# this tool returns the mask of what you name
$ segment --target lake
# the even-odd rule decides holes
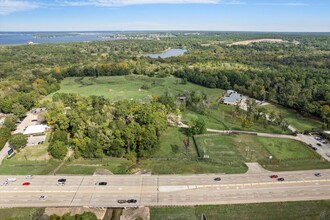
[[[152,54],[147,54],[143,56],[147,56],[153,58],[159,58],[157,57],[164,58],[173,57],[182,55],[188,51],[185,49],[181,49],[177,48],[175,49],[171,49],[166,51],[162,53]]]
[[[5,45],[28,44],[28,42],[32,42],[37,44],[46,43],[53,43],[74,42],[82,42],[97,41],[112,40],[116,40],[113,36],[116,32],[0,32],[0,44]]]

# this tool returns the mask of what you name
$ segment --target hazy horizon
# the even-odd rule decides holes
[[[74,0],[70,1],[62,0],[0,0],[0,31],[4,32],[41,31],[137,31],[202,31],[269,32],[330,32],[330,1],[320,0],[229,0],[106,0]]]

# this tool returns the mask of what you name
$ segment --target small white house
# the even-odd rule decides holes
[[[31,135],[41,135],[45,133],[45,131],[49,130],[47,125],[30,125],[32,126],[28,126],[24,131],[23,134],[26,135],[30,136]]]
[[[242,95],[232,90],[227,90],[227,92],[225,96],[221,99],[222,103],[230,105],[235,105],[241,102],[242,98]]]

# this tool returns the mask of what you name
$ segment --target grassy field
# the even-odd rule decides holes
[[[44,212],[44,208],[2,208],[4,209],[0,209],[0,220],[11,219],[16,219],[18,220],[23,219],[21,220],[30,219],[40,219],[40,218]]]
[[[139,165],[127,160],[113,160],[109,159],[105,160],[87,160],[80,159],[67,162],[64,167],[62,167],[58,173],[65,174],[92,174],[99,168],[110,170],[113,174],[129,174],[134,173],[140,170],[146,170],[151,172],[154,174],[187,174],[210,173],[241,173],[246,171],[245,165],[238,167],[227,165],[229,166],[223,166],[223,164],[216,163],[209,161],[197,160],[197,154],[192,139],[190,141],[190,145],[187,150],[187,154],[182,140],[186,137],[180,128],[169,127],[161,139],[159,148],[155,154],[149,159],[142,160]]]
[[[327,162],[316,153],[304,144],[300,142],[293,140],[277,138],[259,137],[251,135],[235,135],[227,136],[196,137],[196,141],[202,154],[210,155],[210,160],[225,164],[232,166],[243,166],[245,162],[258,162],[267,169],[275,171],[296,170],[315,169],[330,168],[330,164]],[[271,160],[267,159],[270,155],[274,158]]]
[[[224,91],[220,89],[212,89],[190,83],[184,84],[180,84],[180,79],[175,77],[159,78],[136,75],[130,75],[128,76],[121,76],[101,77],[97,78],[89,77],[81,78],[77,77],[65,78],[61,83],[61,88],[57,93],[77,93],[84,96],[97,95],[113,100],[131,99],[145,101],[150,100],[153,95],[160,96],[167,90],[176,95],[184,90],[197,91],[197,90],[205,92],[211,99],[213,98],[222,96]],[[148,90],[143,90],[139,89],[145,84],[149,85],[151,88]],[[51,94],[47,97],[49,98],[54,94]]]
[[[297,129],[301,132],[305,131],[306,130],[310,130],[314,128],[322,128],[322,122],[318,120],[309,117],[305,117],[300,114],[294,110],[285,108],[279,105],[274,104],[270,104],[265,106],[264,107],[269,110],[274,110],[278,112],[281,112],[285,120],[291,125]]]
[[[279,126],[272,126],[270,125],[265,128],[260,122],[255,122],[251,127],[242,129],[241,122],[239,118],[233,118],[232,113],[234,110],[234,106],[232,106],[221,104],[214,104],[211,108],[207,109],[206,114],[202,115],[197,114],[191,111],[187,111],[183,112],[182,118],[184,122],[188,122],[193,119],[200,117],[206,122],[207,128],[222,130],[242,130],[273,133],[284,134],[293,134],[289,129],[284,130]]]
[[[330,200],[324,201],[311,201],[293,202],[271,203],[252,204],[230,205],[199,206],[189,207],[161,208],[151,208],[151,219],[164,220],[197,220],[201,219],[201,215],[204,214],[208,220],[213,220],[224,219],[228,220],[232,219],[234,220],[238,219],[245,220],[269,220],[288,219],[292,220],[311,219],[319,219],[321,220],[330,219]]]
[[[23,175],[29,174],[34,175],[41,175],[50,173],[54,169],[59,165],[60,161],[51,159],[47,151],[47,139],[44,145],[28,146],[22,149],[17,153],[10,159],[4,159],[2,164],[0,167],[0,174]]]

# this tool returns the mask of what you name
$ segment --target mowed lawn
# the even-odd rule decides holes
[[[294,140],[278,138],[260,137],[252,135],[216,135],[218,136],[201,137],[197,137],[196,141],[200,151],[204,154],[210,155],[210,160],[218,160],[218,163],[222,163],[237,166],[246,162],[258,162],[266,169],[276,171],[285,171],[296,170],[315,169],[330,168],[330,164],[312,150],[306,145],[300,142]],[[268,156],[273,156],[271,161]]]
[[[269,220],[288,219],[292,220],[311,219],[330,219],[330,203],[329,199],[324,201],[313,201],[291,202],[270,203],[250,204],[226,205],[199,206],[187,207],[177,207],[155,208],[151,208],[150,212],[151,219],[164,220],[200,220],[203,213],[208,220],[216,220],[220,219],[231,220]]]
[[[154,96],[160,96],[166,91],[168,91],[175,95],[176,95],[185,90],[194,91],[202,91],[210,97],[221,97],[224,91],[220,89],[212,89],[190,83],[182,84],[180,83],[181,79],[171,76],[172,77],[160,78],[137,75],[129,75],[127,76],[108,76],[95,78],[93,77],[73,77],[65,78],[61,83],[61,89],[56,93],[76,93],[85,96],[97,95],[98,96],[103,96],[112,100],[131,99],[141,101],[148,101]],[[151,88],[147,90],[140,89],[144,84],[149,86]],[[49,99],[54,93],[48,96]]]
[[[211,108],[207,109],[205,114],[203,115],[187,110],[182,113],[182,120],[186,123],[194,119],[201,118],[206,122],[206,127],[208,128],[220,130],[243,130],[261,132],[271,133],[286,134],[292,134],[292,132],[288,129],[283,130],[280,126],[269,125],[266,127],[263,126],[263,124],[257,121],[250,127],[246,128],[242,128],[240,119],[238,117],[234,118],[232,115],[235,107],[227,105],[221,104],[212,104]]]
[[[322,128],[322,122],[318,120],[314,119],[310,117],[305,117],[300,114],[296,111],[295,110],[286,108],[279,105],[273,104],[268,104],[270,105],[265,105],[264,107],[269,110],[274,110],[277,112],[281,112],[285,120],[291,125],[297,129],[301,132],[303,132],[306,130],[310,130],[315,129]]]
[[[44,175],[48,174],[58,166],[60,162],[59,160],[53,160],[47,151],[48,143],[46,142],[42,145],[28,146],[22,149],[17,153],[10,159],[5,158],[0,168],[0,175],[8,174],[13,175],[24,175],[28,174],[35,175]]]

